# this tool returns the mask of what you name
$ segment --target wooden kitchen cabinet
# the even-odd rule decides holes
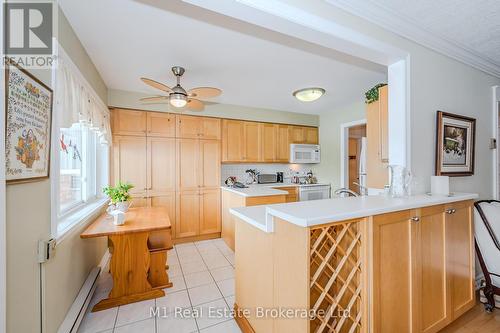
[[[288,187],[275,187],[275,189],[276,189],[288,192],[288,193],[285,198],[285,202],[297,202],[299,198],[298,197],[298,187],[296,186],[290,186]]]
[[[194,139],[198,139],[200,136],[200,131],[202,124],[201,117],[185,115],[176,115],[177,138]]]
[[[172,227],[172,238],[175,238],[176,214],[176,195],[175,191],[171,191],[173,192],[164,193],[160,195],[155,195],[148,198],[148,202],[147,207],[163,207],[167,208],[168,213],[169,217]]]
[[[389,162],[389,156],[388,152],[389,148],[389,144],[388,137],[389,137],[388,130],[389,123],[388,116],[388,85],[379,88],[379,121],[380,139],[379,144],[380,158],[382,162],[387,163]]]
[[[388,176],[388,116],[387,86],[379,88],[379,100],[366,105],[366,114],[367,122],[366,126],[367,140],[367,156],[366,161],[367,187],[382,189],[385,185],[389,183]]]
[[[199,139],[177,139],[177,190],[179,191],[194,190],[198,190],[200,186],[200,179],[201,175],[200,164],[200,156]]]
[[[260,123],[252,122],[244,122],[243,127],[244,138],[243,161],[246,162],[258,162],[262,161],[261,147],[262,133],[262,126]]]
[[[147,113],[143,111],[130,110],[126,109],[113,109],[111,115],[113,116],[111,117],[112,131],[113,135],[143,136],[147,135],[146,134],[147,128]]]
[[[244,122],[237,120],[222,119],[222,162],[238,162],[243,160],[244,154],[243,152],[245,143],[244,136]]]
[[[173,138],[147,137],[147,186],[148,194],[154,196],[175,191],[176,187],[176,140]],[[138,163],[141,159],[136,159]]]
[[[221,202],[220,189],[216,188],[217,189],[205,189],[200,191],[200,222],[199,231],[200,235],[208,234],[217,233],[221,232]]]
[[[314,127],[257,122],[224,119],[222,122],[222,163],[247,163],[254,162],[259,163],[263,162],[272,163],[288,163],[289,157],[290,143],[318,144],[318,128]]]
[[[199,138],[204,139],[210,139],[219,140],[221,135],[221,121],[219,118],[201,117],[197,116],[181,115],[177,115],[176,119],[177,127],[177,138],[190,138],[195,139]]]
[[[147,180],[147,176],[148,172],[147,167],[147,142],[146,137],[128,136],[113,136],[113,152],[112,173],[113,185],[117,184],[119,181],[133,184],[135,187],[130,190],[130,194],[134,196],[145,196],[148,187]]]
[[[447,261],[449,285],[451,290],[451,304],[452,320],[457,318],[475,305],[475,269],[474,240],[472,202],[460,202],[458,203],[450,204],[446,206],[446,217],[447,255]]]
[[[174,138],[176,129],[175,119],[175,115],[169,113],[151,112],[147,112],[147,136],[156,137],[169,137]]]
[[[439,331],[458,317],[473,307],[475,303],[474,282],[474,251],[472,221],[472,202],[465,201],[446,205],[440,205],[373,216],[373,320],[375,333],[390,332],[411,332],[434,333]]]
[[[373,333],[398,332],[411,332],[411,314],[409,310],[411,306],[411,286],[410,282],[412,269],[411,264],[411,245],[412,231],[410,211],[402,211],[375,216],[373,218],[373,287],[372,291],[373,315]]]
[[[220,149],[220,141],[212,140],[199,140],[199,170],[200,174],[199,185],[202,188],[219,188],[221,183],[220,174],[220,162],[221,158]]]
[[[319,142],[319,135],[318,128],[312,127],[304,127],[305,135],[305,143],[308,144],[318,144]]]
[[[262,126],[262,132],[261,149],[262,161],[267,162],[277,162],[278,134],[278,125],[267,123],[263,123]]]
[[[277,161],[278,162],[288,163],[288,162],[290,158],[290,147],[289,130],[289,126],[287,125],[277,125]]]
[[[199,235],[200,213],[200,194],[199,190],[190,190],[186,191],[179,191],[177,195],[177,217],[175,231],[175,237],[178,238],[190,237]]]
[[[290,131],[289,135],[290,143],[296,143],[294,144],[302,143],[306,143],[306,132],[304,127],[300,126],[289,126],[289,131]]]
[[[444,218],[445,210],[443,205],[427,207],[415,211],[412,215],[419,216],[420,221],[412,223],[412,261],[415,263],[412,277],[414,282],[413,291],[413,311],[414,315],[413,332],[419,332],[426,333],[439,331],[451,322],[451,316],[450,299],[447,292],[448,288],[446,242],[447,242],[446,231],[446,219]]]
[[[221,119],[217,118],[202,117],[201,121],[200,130],[200,138],[205,139],[207,139],[220,140],[221,136]]]

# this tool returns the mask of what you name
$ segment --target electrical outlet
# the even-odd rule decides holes
[[[56,240],[52,238],[48,240],[40,240],[38,243],[38,261],[39,263],[43,263],[49,260],[55,255],[56,245]]]

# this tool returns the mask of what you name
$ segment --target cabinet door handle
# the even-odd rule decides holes
[[[416,216],[414,217],[413,217],[410,219],[414,222],[419,222],[420,221],[420,217]]]
[[[446,212],[448,214],[452,214],[456,213],[456,209],[447,209]]]

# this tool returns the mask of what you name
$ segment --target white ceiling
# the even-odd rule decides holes
[[[108,87],[114,89],[143,92],[155,94],[155,90],[146,86],[138,79],[142,76],[149,77],[172,86],[175,80],[169,68],[174,65],[181,65],[187,69],[181,82],[186,89],[198,86],[214,86],[222,89],[224,94],[215,101],[222,103],[315,114],[331,111],[335,107],[363,99],[364,92],[377,83],[386,80],[386,71],[384,67],[342,54],[333,50],[238,21],[179,1],[131,0],[60,0],[61,7]],[[319,100],[311,103],[301,103],[293,98],[292,91],[309,86],[318,86],[326,89],[326,95]]]
[[[500,65],[500,0],[422,0],[417,1],[413,0],[377,0],[378,4],[390,9],[402,16],[409,18],[420,26],[428,30],[429,32],[437,34],[479,53]]]
[[[330,3],[371,21],[385,28],[394,32],[494,75],[500,76],[500,0],[357,0],[325,0]]]

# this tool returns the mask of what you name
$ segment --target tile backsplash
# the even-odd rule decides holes
[[[247,175],[245,170],[250,169],[256,169],[259,173],[264,174],[274,174],[277,172],[284,172],[284,183],[290,182],[291,177],[298,171],[300,177],[306,176],[307,172],[311,170],[315,173],[314,165],[310,164],[223,164],[221,171],[221,180],[223,185],[224,182],[228,177],[233,176],[237,177],[237,181],[244,183],[247,181]]]

